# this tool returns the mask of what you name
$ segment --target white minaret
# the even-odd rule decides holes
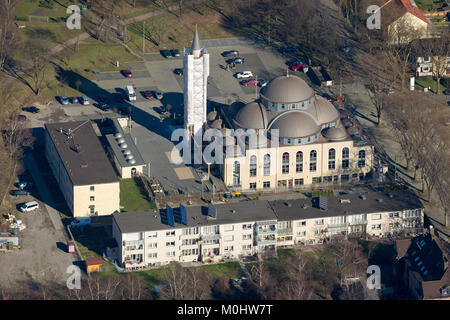
[[[200,47],[198,33],[196,28],[191,48],[185,48],[183,60],[184,70],[183,74],[184,82],[184,127],[188,130],[191,135],[197,134],[203,127],[207,120],[206,116],[207,112],[207,79],[209,75],[209,55],[205,49]]]

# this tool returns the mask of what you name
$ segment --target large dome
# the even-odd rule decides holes
[[[265,86],[262,88],[260,93],[262,98],[272,102],[279,103],[295,103],[304,101],[310,99],[314,95],[314,91],[310,88],[306,82],[300,78],[296,76],[280,76],[273,79]]]
[[[239,127],[249,129],[265,129],[267,125],[267,115],[264,107],[256,102],[251,102],[242,107],[237,114],[234,120],[233,120],[235,124]]]
[[[280,117],[275,120],[271,126],[271,129],[279,129],[279,138],[300,138],[307,137],[315,135],[320,132],[320,128],[316,122],[310,114],[304,112],[298,111],[290,112],[283,113]]]
[[[310,113],[321,125],[329,123],[335,122],[340,118],[339,113],[336,109],[331,102],[328,101],[324,98],[320,96],[316,96],[315,103],[309,108],[306,111]]]

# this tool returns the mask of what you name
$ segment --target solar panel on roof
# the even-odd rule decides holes
[[[208,212],[208,216],[213,217],[211,218],[216,218],[217,214],[217,210],[214,206],[210,205],[209,204]]]
[[[181,204],[180,205],[181,219],[181,223],[185,225],[187,225],[187,211],[185,206]]]
[[[168,223],[168,224],[173,227],[175,226],[174,221],[173,208],[171,208],[168,204],[167,206]]]

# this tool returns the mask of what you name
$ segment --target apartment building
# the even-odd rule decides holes
[[[96,215],[108,215],[120,210],[119,204],[120,200],[119,196],[120,190],[118,179],[110,162],[107,157],[93,128],[89,121],[77,121],[73,122],[45,124],[45,154],[51,169],[68,206],[74,217],[82,217]]]
[[[413,193],[405,190],[387,192],[379,190],[362,189],[358,191],[341,192],[335,196],[318,198],[307,197],[303,199],[270,201],[247,201],[209,206],[196,206],[186,207],[184,224],[182,210],[178,208],[173,209],[173,225],[170,224],[170,218],[167,210],[120,213],[113,214],[113,235],[119,247],[118,261],[127,269],[140,269],[167,264],[172,261],[213,263],[261,253],[266,254],[276,254],[277,247],[285,247],[300,244],[317,244],[336,235],[357,236],[365,234],[370,236],[385,237],[400,232],[415,234],[422,232],[423,222],[423,211],[421,203]],[[209,215],[213,210],[215,218]]]

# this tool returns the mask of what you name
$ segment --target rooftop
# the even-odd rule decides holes
[[[104,150],[91,124],[85,121],[45,124],[46,129],[57,150],[60,158],[74,186],[75,185],[90,185],[106,183],[118,182],[118,179],[112,166],[106,155]],[[69,131],[73,132],[70,135]]]

